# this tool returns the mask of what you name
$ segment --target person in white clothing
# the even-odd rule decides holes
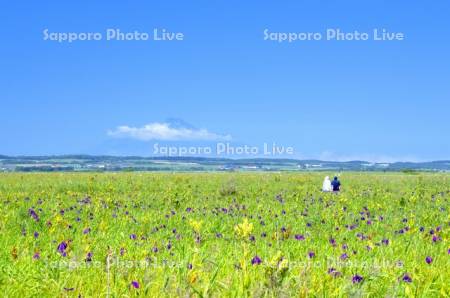
[[[329,176],[326,176],[323,182],[323,184],[322,191],[325,192],[330,192],[332,191],[332,187],[331,182]]]

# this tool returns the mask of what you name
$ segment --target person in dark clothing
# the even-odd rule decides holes
[[[331,182],[332,188],[332,190],[336,192],[339,191],[340,191],[340,187],[341,185],[340,181],[339,181],[337,176],[335,176],[333,181]]]

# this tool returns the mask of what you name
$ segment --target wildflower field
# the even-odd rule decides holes
[[[322,177],[335,173],[70,173],[31,174],[11,173],[0,175],[0,290],[3,297],[268,297],[448,297],[450,292],[450,269],[449,216],[450,174],[358,173],[341,174],[342,190],[341,194],[321,193]]]

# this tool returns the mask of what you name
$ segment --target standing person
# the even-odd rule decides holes
[[[326,176],[323,182],[323,184],[322,191],[325,192],[330,192],[332,191],[332,187],[331,182],[329,176]]]
[[[335,176],[333,181],[331,182],[332,190],[335,192],[339,192],[340,190],[341,184],[337,176]]]

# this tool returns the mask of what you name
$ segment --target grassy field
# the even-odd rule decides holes
[[[322,193],[320,189],[324,175],[333,173],[276,174],[252,173],[155,174],[151,173],[65,174],[0,174],[0,292],[7,297],[128,297],[138,296],[263,297],[369,297],[449,297],[450,271],[449,216],[450,174],[344,173],[340,176],[344,189],[340,195]]]

